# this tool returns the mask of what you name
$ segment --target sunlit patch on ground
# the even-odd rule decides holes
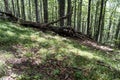
[[[0,77],[5,75],[10,76],[13,76],[20,79],[17,80],[31,80],[29,79],[35,80],[39,79],[46,80],[51,79],[49,80],[61,79],[63,80],[71,78],[71,80],[84,80],[82,79],[89,80],[109,80],[120,79],[120,54],[112,55],[110,55],[101,51],[97,50],[92,50],[89,48],[80,44],[73,40],[62,37],[58,35],[46,33],[44,33],[40,31],[34,30],[30,28],[23,28],[23,27],[16,24],[11,23],[7,22],[2,22],[1,20],[0,25],[0,69],[1,67]],[[12,74],[13,75],[7,75],[6,69],[2,68],[7,65],[8,67],[13,69]],[[3,71],[4,75],[1,75]]]

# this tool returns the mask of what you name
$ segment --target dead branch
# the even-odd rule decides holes
[[[14,21],[18,21],[20,19],[16,17],[12,14],[7,12],[4,12],[0,11],[0,13],[9,17],[9,20]]]

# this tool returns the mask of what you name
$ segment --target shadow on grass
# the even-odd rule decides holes
[[[75,49],[88,52],[90,51],[88,48],[73,41],[66,39],[60,39],[63,37],[60,37],[50,36],[47,34],[40,36],[40,40],[31,40],[30,36],[34,33],[36,32],[28,28],[27,29],[25,28],[23,29],[19,27],[14,27],[16,26],[11,24],[13,23],[7,23],[7,22],[0,26],[0,50],[11,51],[11,50],[15,50],[15,51],[20,49],[23,53],[25,48],[25,45],[31,45],[31,43],[33,47],[29,47],[31,48],[25,51],[26,52],[28,52],[22,57],[28,57],[24,59],[22,58],[15,60],[9,63],[13,64],[13,69],[17,71],[14,72],[22,73],[22,76],[18,78],[21,80],[36,80],[40,79],[45,80],[71,80],[85,80],[83,79],[90,80],[98,80],[102,78],[103,79],[107,80],[111,80],[115,79],[119,77],[120,72],[116,73],[116,71],[115,70],[111,71],[111,70],[103,66],[100,66],[96,64],[97,59],[89,59],[89,58],[84,56],[76,55],[74,54],[78,51],[72,52],[68,50],[74,49],[73,50]],[[15,49],[13,46],[19,44],[23,44],[23,47],[24,49],[21,49],[22,46],[17,46]],[[37,61],[39,59],[41,63],[38,64]],[[13,54],[16,56],[17,56],[17,54]],[[72,67],[74,66],[78,68],[76,68]],[[25,37],[21,37],[21,35],[23,36]],[[70,49],[69,47],[70,45]]]
[[[12,47],[13,45],[20,44],[31,44],[35,42],[36,41],[32,41],[29,36],[30,36],[31,33],[32,35],[32,30],[29,31],[29,29],[23,29],[19,27],[18,28],[13,26],[16,26],[11,24],[11,26],[9,22],[9,25],[6,21],[6,25],[4,22],[3,25],[0,26],[0,46],[2,49],[6,49],[7,48],[2,48],[3,46],[8,47]],[[22,36],[27,36],[25,37],[20,37]]]
[[[13,68],[15,71],[13,72],[17,72],[23,74],[17,78],[20,80],[37,80],[39,79],[46,80],[50,79],[48,80],[97,80],[101,79],[104,80],[102,79],[108,80],[119,79],[120,73],[120,72],[117,72],[114,70],[111,71],[111,70],[105,67],[97,65],[98,64],[94,64],[94,66],[87,67],[83,67],[81,66],[85,66],[91,63],[92,62],[96,61],[95,60],[89,59],[86,58],[81,56],[72,54],[72,55],[74,58],[72,62],[76,65],[79,65],[79,67],[74,67],[70,65],[67,59],[67,58],[62,59],[64,60],[57,60],[55,57],[57,56],[54,54],[48,54],[47,56],[46,54],[46,59],[42,62],[39,64],[37,64],[36,60],[30,59],[20,59],[17,61],[9,62],[13,64]]]

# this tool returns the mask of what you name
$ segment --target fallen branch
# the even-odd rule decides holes
[[[55,27],[51,25],[55,23],[56,23],[63,19],[65,19],[72,15],[72,9],[71,12],[65,16],[64,16],[59,19],[58,20],[47,23],[43,23],[43,24],[35,22],[30,21],[26,21],[18,18],[11,14],[12,13],[1,12],[0,10],[0,13],[5,14],[5,15],[10,17],[12,21],[17,22],[21,25],[25,26],[28,27],[26,26],[36,28],[43,31],[52,31],[62,36],[66,36],[74,38],[82,39],[82,40],[88,37],[86,36],[88,35],[83,35],[82,33],[78,32],[77,32],[71,27]]]
[[[20,19],[16,17],[12,14],[7,12],[4,12],[0,11],[1,14],[8,16],[10,21],[15,21],[15,22],[19,20]]]
[[[48,26],[58,22],[63,19],[65,19],[72,15],[72,12],[70,13],[65,16],[64,16],[57,20],[46,24]]]
[[[57,20],[49,23],[42,23],[44,24],[34,22],[28,21],[23,20],[16,17],[10,13],[2,12],[0,10],[0,14],[1,13],[9,17],[10,21],[12,21],[20,24],[21,25],[25,26],[26,27],[31,27],[36,28],[42,31],[51,31],[55,32],[55,33],[60,35],[63,36],[67,36],[71,38],[73,38],[77,41],[83,41],[82,44],[83,45],[84,44],[86,46],[92,47],[99,50],[103,51],[103,49],[101,49],[101,45],[97,44],[98,43],[86,35],[80,32],[76,32],[72,27],[57,27],[59,26],[56,27],[51,25],[58,22],[63,19],[65,19],[71,15],[73,14],[71,13],[70,13],[65,16],[64,16]],[[94,43],[96,43],[94,44],[100,47],[98,47],[94,46],[93,42]],[[110,52],[110,50],[105,50],[106,53],[106,51]]]

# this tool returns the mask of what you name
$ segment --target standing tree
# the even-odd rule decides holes
[[[107,34],[106,40],[108,40],[110,36],[110,31],[112,24],[113,21],[112,20],[115,10],[116,12],[117,6],[116,6],[112,9],[112,13],[111,11],[109,18],[109,22],[108,25],[109,23]]]
[[[120,18],[119,18],[116,30],[115,37],[116,41],[118,39],[120,31]]]
[[[76,6],[77,6],[76,3],[77,0],[74,0],[74,27],[76,30],[76,11],[77,13]]]
[[[103,12],[101,25],[100,36],[100,42],[102,42],[103,35],[104,29],[105,17],[106,8],[106,4],[108,0],[105,0],[104,3],[103,7],[104,5]]]
[[[38,4],[38,0],[34,0],[35,2],[35,8],[36,18],[36,22],[38,22],[39,24],[40,20],[39,15]]]
[[[31,10],[31,0],[29,0],[29,4],[28,2],[29,6],[29,12],[28,16],[29,20],[32,20],[31,15],[32,15]]]
[[[20,17],[20,11],[19,4],[19,0],[17,0],[17,4],[16,2],[17,6],[17,16]]]
[[[59,8],[59,16],[60,18],[64,16],[65,14],[65,0],[58,0]],[[64,19],[61,19],[60,22],[60,26],[64,26]]]
[[[78,21],[77,23],[78,29],[79,32],[81,28],[81,24],[82,12],[82,4],[83,0],[80,0],[79,4],[78,5]]]
[[[25,9],[24,0],[21,0],[21,11],[22,17],[25,21],[26,18],[25,13]]]
[[[96,8],[95,15],[94,28],[94,38],[97,42],[97,36],[98,30],[97,32],[98,26],[98,14],[99,10],[98,12],[99,8],[100,4],[99,6],[99,0],[96,2]]]
[[[48,23],[48,0],[43,0],[43,4],[44,16],[44,23]]]
[[[71,11],[72,6],[71,5],[71,0],[67,0],[68,7],[67,8],[67,13],[68,15]],[[67,19],[67,25],[70,26],[71,26],[71,19],[72,15],[70,15]]]
[[[101,26],[103,15],[103,10],[104,6],[103,8],[104,4],[104,0],[101,0],[101,6],[99,19],[98,27],[97,31],[98,31],[96,34],[97,40],[99,43],[100,39]]]
[[[4,0],[5,10],[5,11],[9,13],[10,12],[8,2],[8,0]]]
[[[15,16],[15,10],[14,1],[12,0],[12,5],[13,13]]]
[[[90,24],[90,20],[91,8],[91,0],[89,0],[88,5],[88,12],[87,25],[87,34],[90,38],[91,36],[91,29],[90,26],[91,28]]]

